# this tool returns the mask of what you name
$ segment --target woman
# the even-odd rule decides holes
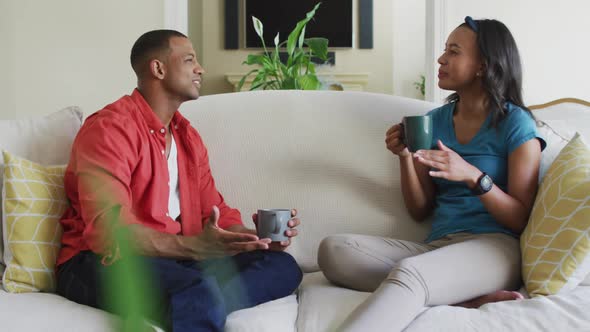
[[[432,231],[424,243],[419,243],[360,235],[336,235],[324,239],[320,245],[319,264],[328,279],[339,285],[374,293],[351,314],[341,327],[341,331],[401,331],[419,314],[424,306],[451,304],[474,307],[490,302],[523,298],[519,293],[502,289],[516,289],[520,283],[520,267],[519,234],[524,230],[535,199],[540,158],[546,142],[538,136],[533,116],[523,103],[521,93],[522,78],[520,58],[515,41],[505,25],[495,20],[475,20],[468,18],[448,36],[444,53],[439,58],[439,88],[455,91],[447,100],[447,104],[430,112],[433,122],[433,150],[418,150],[412,155],[403,142],[403,127],[397,123],[386,132],[387,149],[399,157],[404,201],[411,216],[420,222],[433,214]]]

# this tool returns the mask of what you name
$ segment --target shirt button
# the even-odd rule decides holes
[[[152,129],[150,129],[150,133],[153,134],[154,134],[155,131]]]
[[[166,131],[165,128],[161,128],[160,131],[163,135]]]
[[[173,127],[176,129],[178,129],[178,126],[176,125]]]
[[[165,215],[169,217],[169,213],[165,213],[167,214]]]
[[[165,150],[163,150],[161,152],[163,156],[165,154]]]

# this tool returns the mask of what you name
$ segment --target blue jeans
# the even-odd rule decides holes
[[[201,261],[178,260],[152,257],[141,257],[150,272],[153,283],[159,292],[153,308],[154,320],[162,326],[175,332],[188,331],[222,331],[228,314],[234,311],[251,307],[292,294],[301,282],[302,273],[293,257],[284,252],[262,251],[254,251],[220,259]],[[110,269],[116,269],[118,263],[106,267],[100,263],[100,257],[89,251],[83,251],[58,268],[57,293],[75,302],[105,310],[124,316],[126,312],[117,312],[106,302],[102,275]],[[145,278],[150,276],[138,276],[138,278]],[[163,317],[162,321],[155,317]]]

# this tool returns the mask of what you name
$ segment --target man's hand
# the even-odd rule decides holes
[[[218,222],[220,213],[218,207],[214,206],[211,216],[206,224],[202,233],[196,236],[184,238],[188,241],[187,245],[192,249],[194,259],[199,261],[214,258],[218,258],[230,255],[231,256],[244,252],[256,250],[264,250],[269,248],[270,239],[259,239],[255,234],[244,232],[235,232],[222,229],[218,226]]]
[[[285,231],[285,236],[287,236],[289,240],[278,242],[271,242],[268,249],[275,251],[284,251],[291,243],[291,239],[296,236],[297,236],[298,232],[295,228],[301,223],[299,218],[295,218],[297,214],[297,210],[292,208],[291,213],[291,218],[288,222],[288,227],[290,228]],[[252,219],[257,227],[257,217],[258,219],[257,213],[252,214]]]

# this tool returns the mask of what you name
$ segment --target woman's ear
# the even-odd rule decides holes
[[[164,63],[157,59],[153,59],[152,61],[151,59],[149,66],[150,70],[150,74],[159,79],[163,79],[165,75],[165,67]]]
[[[476,76],[480,77],[483,76],[487,69],[487,64],[484,62],[483,61],[479,68],[476,74]]]

